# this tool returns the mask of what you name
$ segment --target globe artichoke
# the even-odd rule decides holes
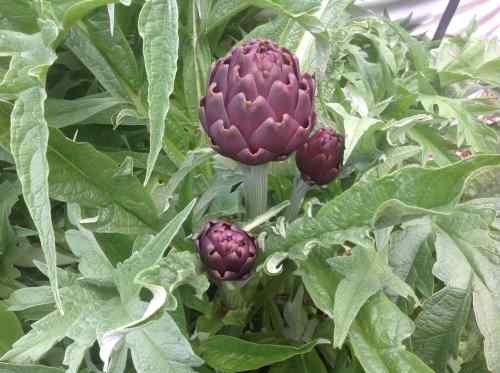
[[[227,55],[214,63],[209,76],[207,95],[200,100],[200,120],[216,151],[223,155],[248,165],[258,165],[271,161],[285,159],[307,140],[315,122],[316,115],[314,111],[315,82],[312,76],[306,73],[301,75],[299,69],[299,62],[294,54],[268,40],[249,40],[231,50]]]
[[[321,128],[301,147],[298,150],[296,154],[296,163],[301,173],[304,180],[309,183],[314,183],[320,185],[326,184],[335,179],[339,174],[341,169],[345,144],[344,137],[333,130]]]
[[[246,278],[252,269],[256,261],[258,249],[256,239],[250,235],[238,226],[222,220],[211,220],[206,225],[196,239],[196,244],[199,255],[207,267],[209,274],[216,279],[224,281],[228,281],[241,280]]]

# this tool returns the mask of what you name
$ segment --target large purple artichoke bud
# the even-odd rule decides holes
[[[306,141],[315,123],[316,116],[314,110],[315,81],[312,76],[306,73],[301,75],[299,69],[299,63],[294,54],[268,40],[249,40],[231,50],[227,55],[214,63],[209,76],[207,95],[200,100],[200,120],[216,151],[223,155],[248,165],[262,164],[271,161],[285,159]]]
[[[241,280],[247,277],[254,265],[256,261],[258,249],[256,239],[236,225],[227,222],[222,220],[211,220],[206,225],[196,239],[196,244],[200,257],[207,267],[209,274],[213,277],[219,280],[226,281]]]
[[[343,156],[345,144],[344,136],[338,134],[333,130],[321,128],[301,147],[298,150],[296,154],[296,163],[302,174],[303,179],[307,182],[322,185],[327,184],[338,176],[340,172],[343,160]]]

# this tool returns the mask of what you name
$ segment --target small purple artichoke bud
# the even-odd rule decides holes
[[[316,115],[314,109],[315,81],[311,75],[300,73],[298,60],[294,54],[268,40],[249,40],[234,48],[224,57],[213,63],[209,77],[207,95],[200,100],[200,119],[204,129],[210,138],[214,149],[221,154],[248,165],[257,165],[272,161],[285,159],[307,140],[315,123]]]
[[[200,257],[207,267],[209,274],[216,279],[223,281],[228,281],[241,280],[245,279],[253,267],[256,261],[258,250],[256,239],[238,226],[222,220],[211,220],[206,225],[196,239],[196,244]]]
[[[321,128],[301,147],[298,150],[296,154],[296,163],[301,173],[304,180],[309,183],[324,185],[335,179],[339,174],[342,166],[345,143],[344,137],[333,130]]]

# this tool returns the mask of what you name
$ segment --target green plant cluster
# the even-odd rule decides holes
[[[435,42],[408,34],[406,23],[371,17],[354,17],[350,0],[0,0],[0,373],[211,373],[232,372],[277,373],[500,373],[500,127],[498,123],[500,79],[500,41],[475,39],[472,26],[469,33]],[[298,171],[293,158],[270,164],[268,210],[254,219],[247,216],[244,195],[245,174],[236,162],[215,153],[198,120],[199,98],[205,95],[210,64],[242,40],[252,38],[267,38],[290,49],[300,59],[301,69],[315,74],[317,127],[333,128],[345,136],[344,166],[334,183],[311,187],[295,221],[284,217]],[[244,282],[212,282],[197,254],[193,240],[208,220],[220,217],[235,222],[256,236],[261,251],[254,272]]]

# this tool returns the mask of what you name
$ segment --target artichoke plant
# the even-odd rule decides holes
[[[201,122],[216,151],[223,155],[247,165],[258,165],[272,161],[285,159],[308,139],[315,123],[316,115],[314,109],[315,81],[309,73],[301,74],[299,68],[299,62],[295,55],[286,49],[268,40],[251,40],[242,43],[213,64],[209,77],[207,93],[200,101],[200,116]]]
[[[223,220],[210,220],[202,230],[196,240],[196,244],[198,252],[202,260],[207,267],[208,273],[217,280],[226,281],[242,280],[246,278],[252,269],[256,261],[258,250],[258,246],[255,238],[236,225]]]
[[[323,185],[327,184],[336,178],[340,173],[343,160],[343,156],[345,144],[345,140],[343,136],[330,129],[321,128],[302,146],[298,150],[296,154],[296,163],[302,175],[302,177],[307,183],[314,184]]]

